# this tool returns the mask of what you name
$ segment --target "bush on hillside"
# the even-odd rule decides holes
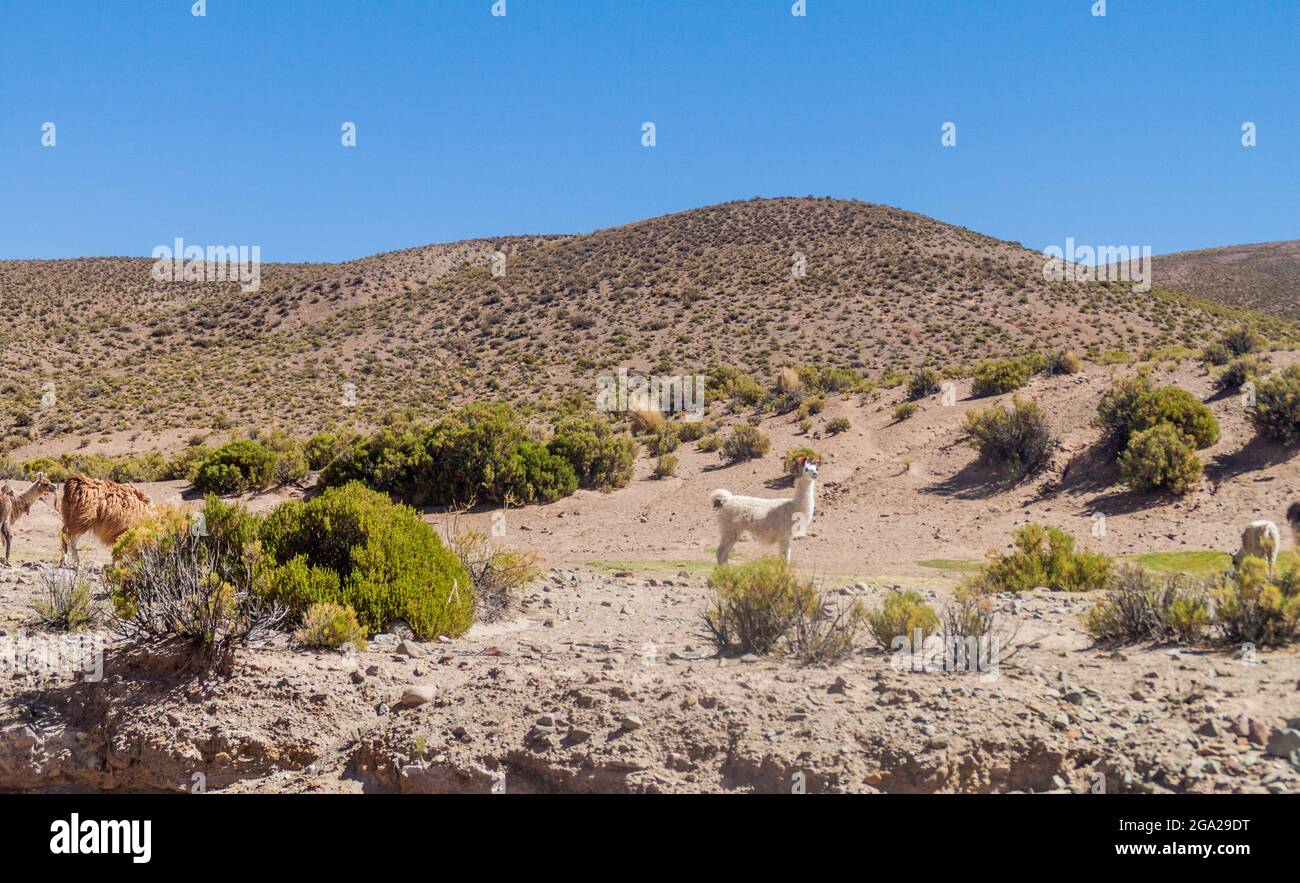
[[[1261,350],[1264,346],[1264,340],[1256,331],[1246,326],[1237,326],[1225,332],[1221,339],[1222,345],[1235,356],[1241,356]]]
[[[1261,371],[1261,365],[1257,359],[1248,356],[1232,360],[1214,380],[1215,388],[1225,392],[1236,392],[1246,383],[1253,380]]]
[[[1168,575],[1159,583],[1144,569],[1136,565],[1124,564],[1116,568],[1109,579],[1105,596],[1094,603],[1083,617],[1084,626],[1091,636],[1099,641],[1131,643],[1152,640],[1177,640],[1190,643],[1200,637],[1210,618],[1208,596],[1198,581],[1183,574]]]
[[[991,396],[1011,392],[1024,386],[1035,372],[1033,365],[1030,360],[1023,358],[1003,360],[991,360],[983,362],[976,368],[972,385],[972,394],[977,397]]]
[[[568,461],[583,488],[608,491],[626,486],[633,476],[636,453],[635,443],[628,436],[614,433],[608,421],[596,415],[567,417],[557,425],[555,434],[548,444],[550,451]]]
[[[1255,404],[1250,411],[1250,419],[1256,431],[1283,445],[1291,445],[1300,439],[1300,365],[1291,365],[1280,372],[1256,382]]]
[[[1003,470],[1010,477],[1018,479],[1034,473],[1046,465],[1056,444],[1038,405],[1034,402],[1015,397],[1010,408],[999,405],[967,413],[963,429],[970,442],[979,453],[980,459]]]
[[[756,427],[749,424],[740,424],[734,427],[730,435],[722,442],[721,449],[722,456],[730,462],[736,462],[761,458],[767,454],[771,445],[770,439]]]
[[[1152,390],[1151,382],[1145,374],[1129,378],[1123,378],[1117,381],[1102,396],[1098,406],[1095,424],[1101,427],[1104,439],[1117,451],[1125,448],[1132,433],[1138,409],[1144,399]]]
[[[1190,392],[1175,386],[1167,386],[1151,391],[1139,399],[1131,427],[1131,433],[1137,433],[1154,428],[1161,424],[1168,424],[1182,434],[1198,449],[1209,447],[1218,442],[1220,427],[1211,410]]]
[[[934,368],[920,368],[912,374],[909,380],[907,390],[907,398],[912,401],[921,399],[938,393],[941,388],[942,377]]]
[[[881,646],[887,649],[896,649],[895,640],[905,639],[915,652],[919,652],[927,637],[938,633],[940,626],[940,618],[933,608],[915,591],[891,592],[886,598],[881,609],[866,613],[866,625],[869,632]],[[920,641],[916,641],[918,629],[920,633]]]
[[[1048,358],[1043,372],[1050,375],[1072,375],[1081,371],[1083,367],[1082,361],[1077,354],[1070,350],[1064,350],[1053,353]]]
[[[1193,443],[1172,424],[1161,423],[1149,429],[1140,431],[1133,435],[1118,460],[1122,479],[1134,492],[1147,492],[1155,490],[1167,490],[1177,494],[1184,494],[1193,487],[1203,473],[1203,466],[1194,449]]]
[[[392,503],[386,496],[355,483],[330,489],[306,503],[295,501],[283,503],[270,513],[262,524],[261,545],[268,562],[268,595],[301,616],[313,604],[326,602],[350,606],[361,624],[374,632],[386,630],[394,620],[405,620],[419,639],[461,634],[472,625],[475,594],[472,580],[458,559],[411,507]]]
[[[1237,644],[1248,642],[1260,645],[1279,645],[1295,639],[1300,631],[1300,583],[1294,572],[1278,578],[1269,578],[1266,564],[1258,558],[1246,557],[1237,568],[1222,575],[1215,581],[1213,591],[1215,606],[1214,621],[1224,640]]]

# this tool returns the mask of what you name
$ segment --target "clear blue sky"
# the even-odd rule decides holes
[[[1150,244],[1156,252],[1300,237],[1300,1],[1290,0],[1108,0],[1106,18],[1093,18],[1086,0],[807,0],[807,17],[790,15],[791,0],[508,0],[505,18],[492,17],[492,0],[210,0],[205,19],[190,15],[191,0],[0,0],[0,258],[142,255],[180,235],[193,244],[259,244],[265,261],[338,260],[430,242],[502,234],[585,231],[739,197],[817,194],[888,203],[1038,248],[1055,243]],[[343,121],[358,125],[358,147],[339,145]],[[1244,121],[1258,124],[1258,147],[1240,146]],[[957,123],[957,148],[939,145],[944,121]],[[641,147],[642,122],[656,122],[658,146]],[[41,147],[41,125],[57,124],[57,147]]]

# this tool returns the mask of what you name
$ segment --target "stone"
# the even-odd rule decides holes
[[[365,673],[359,669],[355,669],[350,673],[350,678],[353,683],[359,684],[365,681],[366,677]]]
[[[414,637],[414,633],[409,624],[404,620],[400,619],[396,619],[389,625],[388,632],[395,636],[400,640],[409,640]]]
[[[1070,718],[1066,713],[1062,712],[1056,715],[1053,720],[1053,726],[1058,729],[1063,730],[1068,728],[1070,724]]]
[[[1300,729],[1274,727],[1268,739],[1266,751],[1270,756],[1289,758],[1293,752],[1300,751]]]
[[[1214,738],[1218,738],[1222,736],[1222,732],[1214,720],[1208,720],[1194,731],[1199,735]]]
[[[419,644],[410,639],[406,639],[399,644],[396,651],[399,654],[414,658],[420,658],[424,656],[426,652]]]
[[[436,686],[431,684],[417,685],[407,688],[404,692],[396,707],[401,708],[415,707],[432,701],[436,695]]]
[[[621,719],[621,727],[624,731],[631,732],[640,729],[643,725],[641,719],[635,715],[627,715]]]

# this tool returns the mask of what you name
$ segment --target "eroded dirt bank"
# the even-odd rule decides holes
[[[1108,791],[1300,791],[1300,768],[1265,752],[1268,730],[1300,715],[1300,651],[1259,652],[1253,664],[1230,654],[1155,646],[1117,650],[1093,648],[1076,621],[1088,598],[1039,590],[1007,605],[1005,617],[1020,622],[1018,655],[989,674],[897,671],[884,651],[866,648],[831,668],[809,668],[784,659],[715,659],[698,631],[706,590],[694,577],[670,579],[589,571],[554,571],[531,589],[519,617],[449,642],[397,644],[382,636],[362,655],[307,652],[278,645],[246,652],[230,676],[199,676],[178,668],[173,658],[109,649],[100,681],[86,682],[69,672],[47,677],[9,667],[0,679],[0,790],[31,790],[484,792],[618,792],[783,791],[909,792],[1090,790],[1100,779]],[[8,641],[18,639],[19,609],[36,592],[34,564],[0,572]],[[877,603],[894,583],[827,587]],[[942,604],[950,584],[934,580],[913,586]]]

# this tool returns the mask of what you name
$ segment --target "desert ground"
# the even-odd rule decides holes
[[[931,397],[911,419],[897,423],[891,414],[902,393],[829,398],[809,437],[799,433],[794,415],[765,419],[773,453],[735,467],[683,444],[676,477],[654,480],[646,457],[629,487],[505,512],[503,544],[540,553],[545,570],[510,617],[457,638],[421,643],[382,633],[361,654],[302,651],[281,640],[244,652],[231,675],[197,675],[161,658],[109,643],[101,679],[12,668],[0,674],[0,790],[276,791],[280,792],[907,792],[1296,792],[1300,769],[1265,750],[1270,729],[1300,717],[1300,647],[1243,654],[1239,647],[1096,646],[1078,620],[1094,597],[1042,589],[998,599],[1016,653],[988,672],[902,671],[890,653],[868,643],[834,666],[807,666],[783,657],[718,657],[702,632],[717,533],[708,494],[715,488],[771,497],[789,494],[779,454],[800,443],[824,455],[815,521],[794,547],[794,564],[836,599],[877,605],[891,591],[914,588],[940,608],[989,549],[1007,549],[1012,530],[1031,521],[1063,527],[1089,549],[1150,562],[1188,560],[1171,553],[1233,552],[1244,524],[1262,516],[1283,524],[1286,505],[1300,498],[1300,466],[1287,452],[1259,445],[1236,396],[1216,396],[1199,362],[1156,366],[1155,380],[1184,387],[1209,402],[1223,428],[1199,487],[1179,499],[1125,492],[1111,464],[1096,456],[1090,420],[1102,391],[1131,368],[1090,364],[1078,375],[1036,378],[1020,392],[1040,402],[1063,443],[1051,467],[1028,483],[1007,487],[959,439],[963,414],[976,405],[964,380],[951,407]],[[46,500],[16,527],[14,567],[0,570],[0,627],[6,639],[40,643],[28,606],[38,593],[40,571],[58,560],[58,517]],[[157,502],[182,500],[188,488],[174,482],[140,485]],[[258,512],[303,491],[289,488],[244,499]],[[82,555],[102,567],[109,553],[86,539]],[[486,508],[463,517],[487,529],[497,513]],[[851,429],[833,436],[822,429],[836,417],[848,417]],[[736,548],[740,561],[761,553],[747,541]],[[1278,366],[1300,359],[1295,352],[1269,354]],[[448,516],[431,510],[425,520],[444,528]]]

